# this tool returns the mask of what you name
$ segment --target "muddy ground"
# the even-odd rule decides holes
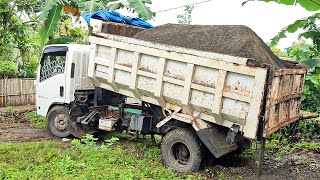
[[[276,161],[272,159],[272,154],[267,154],[263,168],[263,173],[260,178],[257,175],[258,166],[254,160],[246,162],[237,162],[237,160],[233,161],[232,159],[226,161],[220,160],[201,172],[197,173],[200,176],[204,177],[208,179],[215,179],[218,177],[223,177],[220,179],[237,179],[254,180],[258,179],[267,180],[315,180],[320,179],[320,154],[313,152],[300,152],[296,153],[293,153],[284,157],[281,161]]]
[[[32,126],[30,120],[25,118],[24,117],[24,113],[28,113],[28,110],[24,110],[22,107],[22,113],[10,113],[4,112],[0,110],[1,114],[0,119],[0,142],[26,142],[31,141],[48,140],[57,139],[47,132],[46,128],[40,127]]]
[[[272,158],[273,156],[270,151],[267,153],[264,166],[263,167],[263,175],[259,178],[256,176],[257,172],[257,167],[255,160],[245,161],[241,161],[236,158],[233,158],[233,156],[222,159],[215,160],[210,166],[204,167],[204,170],[191,174],[207,179],[244,179],[253,180],[257,179],[274,180],[287,180],[298,179],[313,180],[320,179],[320,154],[315,152],[302,152],[291,153],[283,157],[282,160],[277,161]],[[20,115],[5,117],[2,115],[0,122],[0,142],[22,142],[48,140],[61,140],[51,136],[44,127],[36,127],[32,126],[29,120]],[[182,177],[187,177],[189,174],[181,174]]]

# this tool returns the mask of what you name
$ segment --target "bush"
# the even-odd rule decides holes
[[[24,117],[25,118],[29,120],[32,126],[45,127],[46,127],[46,118],[45,116],[37,115],[36,112],[29,112],[25,114]]]
[[[17,64],[11,61],[0,61],[0,73],[10,74],[14,74],[18,73],[18,71]]]
[[[26,73],[26,77],[31,78],[37,77],[36,76],[37,72],[38,62],[39,57],[35,56],[34,55],[31,59],[24,62],[23,69]]]

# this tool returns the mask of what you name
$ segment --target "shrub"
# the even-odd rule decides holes
[[[36,77],[38,64],[38,59],[40,59],[36,56],[33,56],[31,59],[24,62],[23,70],[26,72],[26,77],[31,78],[32,78]]]
[[[11,61],[0,61],[0,73],[10,74],[14,74],[18,73],[18,71],[17,64]]]

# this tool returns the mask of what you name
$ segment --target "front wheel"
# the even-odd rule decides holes
[[[70,116],[67,107],[61,106],[55,106],[48,112],[47,119],[47,127],[50,132],[54,135],[61,138],[67,137],[71,135],[72,131],[72,129],[70,123]]]
[[[164,165],[173,169],[179,172],[190,172],[199,170],[202,160],[202,153],[201,148],[202,144],[195,133],[189,130],[185,129],[175,129],[166,134],[161,145],[162,157]]]

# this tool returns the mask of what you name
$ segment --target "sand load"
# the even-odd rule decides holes
[[[286,67],[285,63],[275,55],[259,36],[252,30],[248,27],[240,25],[195,25],[173,24],[165,24],[151,29],[145,30],[135,35],[133,38],[165,44],[182,47],[205,51],[207,51],[254,59],[267,64],[274,65],[278,70]]]

